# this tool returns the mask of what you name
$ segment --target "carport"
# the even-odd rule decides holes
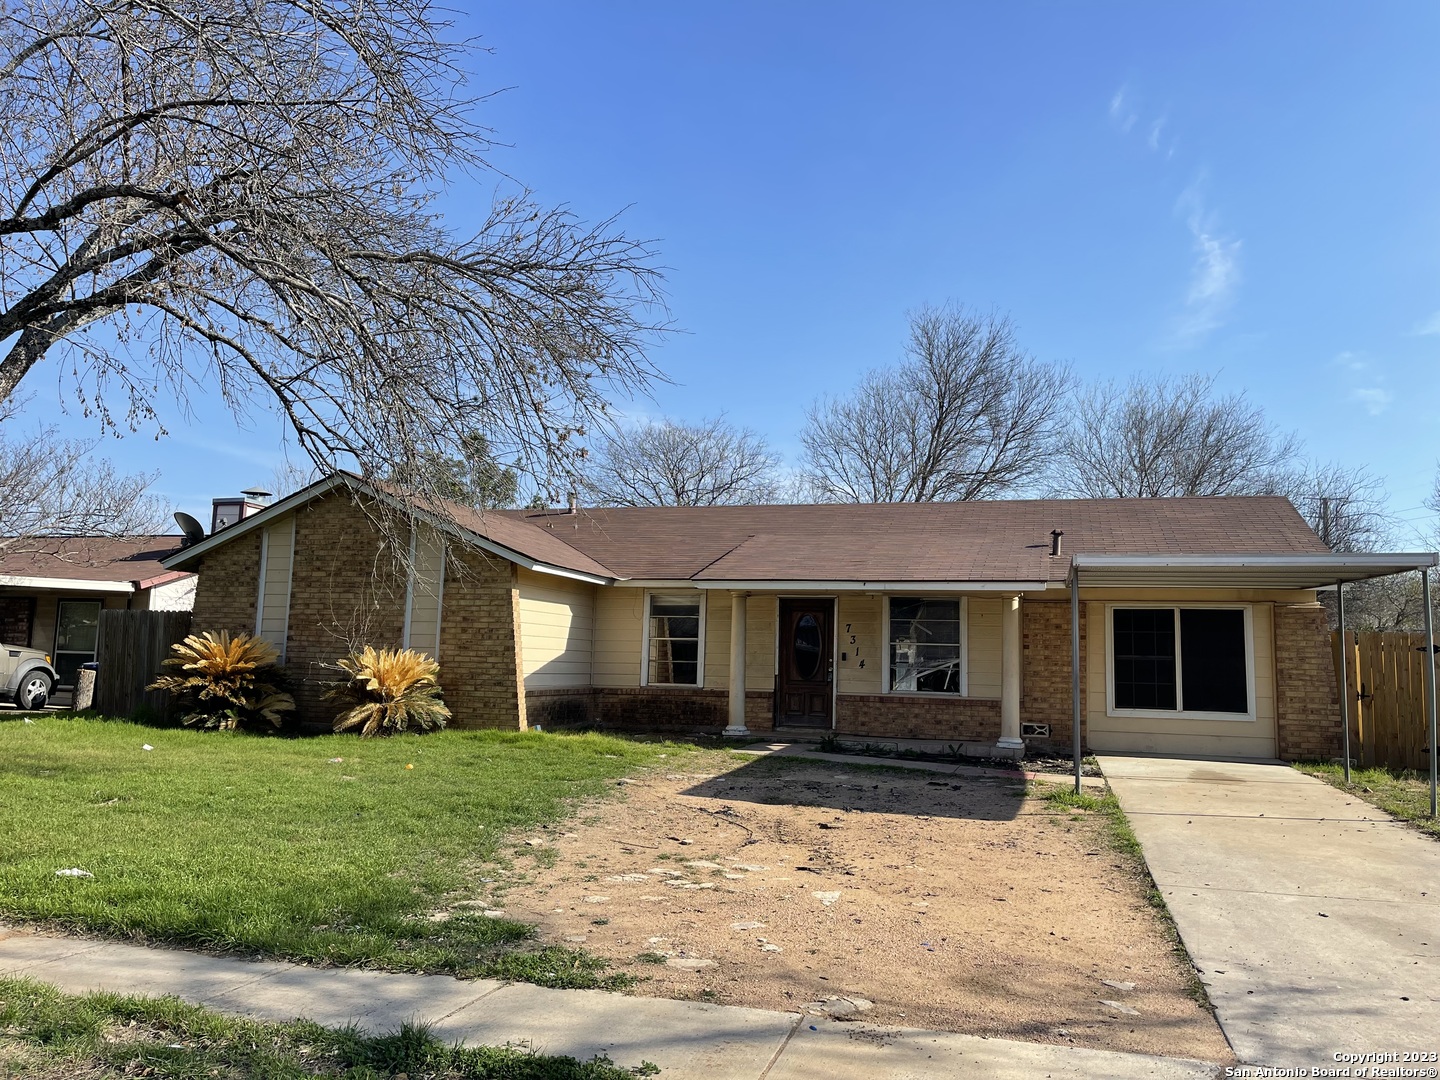
[[[1336,589],[1340,632],[1344,632],[1344,586],[1349,583],[1411,572],[1421,574],[1426,648],[1434,653],[1434,636],[1429,572],[1440,560],[1436,553],[1373,553],[1270,555],[1121,555],[1076,553],[1072,555],[1068,583],[1071,598],[1072,724],[1076,792],[1080,790],[1082,731],[1085,715],[1081,684],[1082,669],[1080,611],[1082,587],[1167,590],[1223,590],[1246,589],[1316,590]],[[1436,813],[1437,764],[1436,697],[1434,665],[1425,665],[1432,815]],[[1348,780],[1350,754],[1348,721],[1342,709],[1343,752]],[[1348,672],[1341,670],[1341,701],[1348,702],[1350,682]]]

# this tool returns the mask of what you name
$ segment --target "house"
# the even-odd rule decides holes
[[[319,694],[336,658],[358,644],[409,646],[436,656],[455,726],[513,728],[583,721],[632,730],[826,730],[861,739],[925,738],[1016,757],[1029,745],[1069,745],[1073,726],[1072,651],[1079,648],[1083,738],[1090,749],[1265,758],[1327,757],[1339,752],[1339,715],[1328,633],[1316,588],[1417,567],[1417,556],[1332,556],[1286,499],[1274,497],[1110,500],[1046,500],[919,504],[592,509],[425,513],[398,539],[380,526],[376,511],[406,506],[403,493],[339,472],[163,559],[168,570],[199,572],[195,628],[255,632],[275,644],[299,686],[299,706],[315,720],[327,716]]]
[[[72,687],[79,665],[95,659],[100,611],[105,608],[188,610],[194,600],[195,574],[166,568],[160,560],[181,549],[181,536],[144,536],[132,538],[76,537],[42,538],[26,543],[24,551],[0,552],[0,643],[42,649],[52,656],[62,690]]]

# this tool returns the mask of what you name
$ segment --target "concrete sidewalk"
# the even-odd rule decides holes
[[[429,1023],[436,1038],[478,1045],[527,1044],[539,1052],[588,1059],[601,1052],[627,1067],[651,1060],[669,1077],[715,1080],[911,1080],[954,1077],[1019,1078],[1198,1080],[1218,1076],[1220,1067],[1207,1063],[840,1022],[790,1013],[637,997],[597,991],[548,990],[530,985],[342,969],[319,969],[272,961],[252,962],[177,951],[38,934],[0,925],[0,975],[31,977],[76,994],[98,989],[145,996],[172,995],[225,1012],[269,1020],[287,1020],[303,1016],[330,1027],[355,1022],[371,1032],[387,1032],[412,1019]]]
[[[1281,764],[1233,763],[1102,755],[1101,766],[1140,842],[1145,858],[1212,999],[1222,1027],[1241,1062],[1274,1067],[1336,1068],[1335,1053],[1440,1051],[1440,846],[1359,799]]]

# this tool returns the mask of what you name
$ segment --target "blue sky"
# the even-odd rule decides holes
[[[506,88],[479,115],[503,144],[491,158],[498,169],[592,220],[623,208],[626,231],[658,241],[676,332],[651,353],[673,381],[625,410],[694,420],[723,411],[794,458],[806,406],[898,356],[908,309],[949,300],[1012,314],[1024,345],[1041,358],[1067,362],[1087,381],[1142,373],[1218,372],[1222,390],[1245,390],[1281,428],[1298,430],[1313,455],[1367,465],[1385,480],[1393,508],[1419,526],[1440,455],[1440,145],[1440,6],[1428,2],[1139,4],[515,3],[476,4],[460,25],[493,51],[473,57],[472,91]],[[261,416],[243,431],[204,401],[191,422],[167,412],[168,437],[145,432],[106,447],[125,467],[161,470],[160,492],[197,514],[216,496],[268,478],[276,460],[276,424]],[[454,184],[445,203],[459,230],[495,179]],[[28,380],[41,408],[63,392],[53,368]],[[67,433],[94,434],[93,422],[73,413],[62,420]]]

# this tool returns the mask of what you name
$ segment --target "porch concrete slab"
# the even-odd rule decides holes
[[[796,1014],[691,1002],[632,997],[602,991],[546,989],[526,984],[511,984],[437,1023],[431,1032],[441,1040],[492,1045],[523,1042],[541,1053],[588,1059],[603,1052],[617,1062],[631,1067],[647,1059],[660,1067],[663,1075],[705,1077],[709,1080],[755,1080],[762,1075],[800,1019]]]
[[[1140,842],[1148,865],[1217,1009],[1217,1016],[1239,1059],[1253,1065],[1295,1068],[1334,1067],[1334,1054],[1405,1048],[1421,1033],[1440,1031],[1440,846],[1363,802],[1285,765],[1102,755],[1101,765]]]
[[[1217,1065],[1190,1059],[1156,1057],[908,1029],[886,1028],[863,1024],[806,1019],[765,1080],[825,1080],[842,1077],[869,1080],[931,1080],[938,1077],[984,1077],[988,1080],[1029,1080],[1038,1076],[1059,1080],[1091,1080],[1099,1076],[1119,1080],[1210,1080],[1221,1072]]]

